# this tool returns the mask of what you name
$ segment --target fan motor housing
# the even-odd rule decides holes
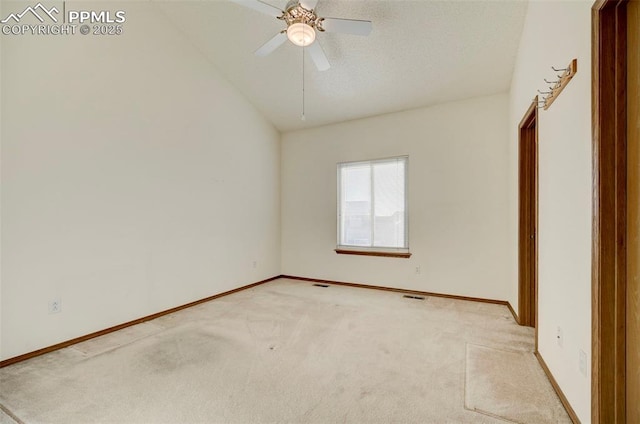
[[[287,24],[288,27],[295,23],[302,23],[311,26],[311,27],[320,31],[324,31],[321,25],[322,18],[318,18],[318,17],[313,10],[309,10],[300,5],[299,0],[290,0],[287,4],[285,11],[280,19],[284,20]]]

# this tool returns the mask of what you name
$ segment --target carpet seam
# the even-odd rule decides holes
[[[467,405],[467,376],[469,375],[468,370],[469,346],[473,346],[510,353],[524,354],[529,353],[533,355],[540,363],[540,367],[551,385],[554,392],[558,395],[558,400],[573,423],[580,424],[580,421],[575,422],[573,409],[570,412],[565,403],[566,398],[563,399],[564,394],[560,395],[555,385],[544,366],[541,362],[541,358],[538,352],[534,352],[514,350],[506,348],[497,348],[479,344],[466,342],[465,345],[465,358],[464,381],[464,409],[469,411],[478,413],[507,422],[515,424],[525,424],[518,421],[514,421],[510,419],[488,412],[476,407],[472,408]]]
[[[1,403],[0,404],[0,410],[1,410],[13,420],[17,423],[15,424],[27,424],[23,421],[8,409],[8,407],[7,407]]]
[[[464,409],[473,412],[488,416],[492,418],[501,420],[509,423],[516,424],[521,424],[488,412],[478,408],[470,408],[467,403],[467,387],[468,365],[468,349],[469,345],[484,347],[488,346],[465,342],[465,359],[464,364],[463,387],[463,405]]]

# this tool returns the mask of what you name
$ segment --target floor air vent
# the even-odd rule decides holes
[[[329,285],[323,284],[313,284],[313,286],[318,287],[326,288],[330,286]]]
[[[424,300],[425,298],[421,296],[409,295],[405,295],[402,297],[406,298],[418,300]]]

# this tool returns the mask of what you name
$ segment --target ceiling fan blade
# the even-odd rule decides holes
[[[318,2],[318,0],[299,0],[300,5],[304,8],[308,10],[314,10]]]
[[[287,36],[286,31],[282,31],[275,36],[259,48],[255,53],[256,56],[264,57],[276,50],[280,46],[287,40]]]
[[[330,69],[330,65],[326,56],[322,48],[317,40],[315,42],[305,48],[309,53],[318,70],[323,71]]]
[[[325,31],[330,32],[346,33],[351,34],[364,36],[368,36],[372,30],[372,23],[371,21],[330,18],[323,18],[321,25]]]
[[[232,2],[252,9],[265,14],[275,17],[280,17],[284,12],[276,7],[275,7],[263,2],[259,0],[229,0]]]

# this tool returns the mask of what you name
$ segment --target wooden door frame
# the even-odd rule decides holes
[[[594,424],[606,424],[624,423],[626,419],[626,329],[626,194],[627,188],[626,135],[626,67],[626,0],[596,0],[592,8],[592,100],[593,164],[592,289],[592,387],[591,417]]]
[[[518,173],[519,179],[518,214],[519,220],[518,239],[518,324],[526,326],[536,327],[536,352],[537,350],[537,329],[538,313],[537,290],[538,280],[537,276],[538,246],[537,240],[538,224],[538,98],[536,97],[524,115],[519,125],[518,144],[518,160],[519,166]],[[522,173],[533,173],[534,185],[533,201],[535,205],[533,216],[529,216],[522,209],[522,202],[523,196],[529,196],[524,191],[528,189],[523,186],[522,179]],[[534,256],[529,260],[533,261],[534,273],[533,278],[524,278],[522,271],[523,255],[526,251]],[[533,252],[529,252],[527,245],[530,240],[530,234],[524,234],[522,230],[523,221],[532,220],[533,231],[534,243]],[[524,150],[522,145],[527,142],[533,143],[533,149]],[[525,158],[526,152],[532,153],[533,158]],[[533,131],[533,137],[530,136]]]

